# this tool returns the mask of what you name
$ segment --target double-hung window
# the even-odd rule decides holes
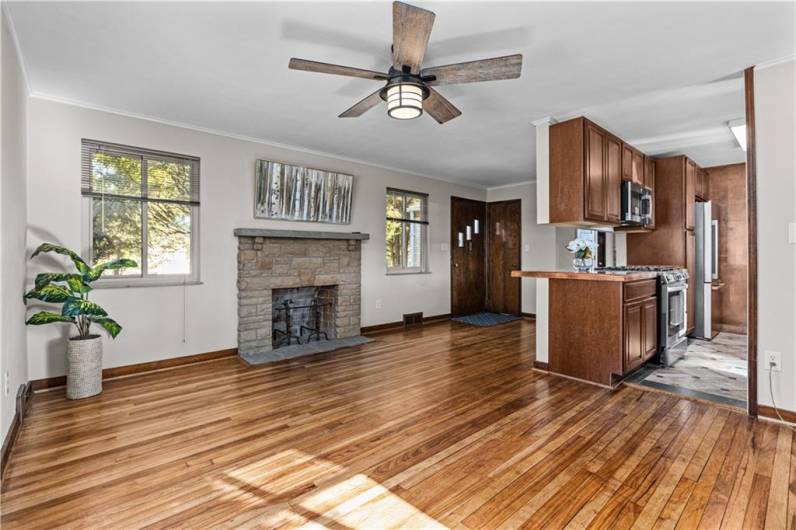
[[[409,191],[388,188],[386,194],[386,264],[388,273],[419,273],[427,271],[427,244],[428,216],[427,211],[428,195]]]
[[[88,140],[83,140],[81,185],[86,223],[84,253],[94,263],[126,257],[137,262],[139,267],[108,271],[103,277],[108,285],[143,284],[164,284],[199,281],[198,225],[199,215],[199,158],[195,157]]]

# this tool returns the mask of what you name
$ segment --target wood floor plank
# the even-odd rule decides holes
[[[789,429],[688,400],[627,387],[612,391],[533,371],[534,323],[521,321],[486,329],[447,322],[412,330],[383,333],[367,345],[252,368],[232,358],[107,381],[102,395],[79,401],[66,400],[61,389],[36,394],[8,464],[2,499],[2,528],[370,528],[644,528],[743,527],[796,528],[796,445]]]

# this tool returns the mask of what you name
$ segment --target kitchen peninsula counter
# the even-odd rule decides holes
[[[514,277],[536,280],[537,304],[536,367],[560,375],[611,388],[657,353],[658,337],[657,272],[579,272],[562,270],[532,271],[515,270],[510,274]]]
[[[578,272],[570,270],[545,271],[532,271],[516,270],[511,272],[511,277],[524,278],[541,278],[570,280],[593,281],[627,282],[653,279],[657,278],[657,272],[622,272],[620,271]]]

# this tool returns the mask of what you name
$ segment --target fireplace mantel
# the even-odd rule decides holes
[[[273,238],[296,239],[315,239],[338,240],[369,240],[369,233],[351,232],[315,231],[293,230],[266,229],[252,228],[235,228],[233,234],[237,237],[254,237]]]

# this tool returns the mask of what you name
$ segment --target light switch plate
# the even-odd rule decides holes
[[[796,222],[792,222],[790,223],[789,224],[789,228],[788,232],[789,234],[788,239],[790,244],[796,244]]]
[[[529,252],[530,250],[530,245],[526,244],[525,246],[524,244],[524,252]]]
[[[448,252],[449,248],[449,245],[446,243],[441,243],[440,248],[441,251],[444,252]]]

